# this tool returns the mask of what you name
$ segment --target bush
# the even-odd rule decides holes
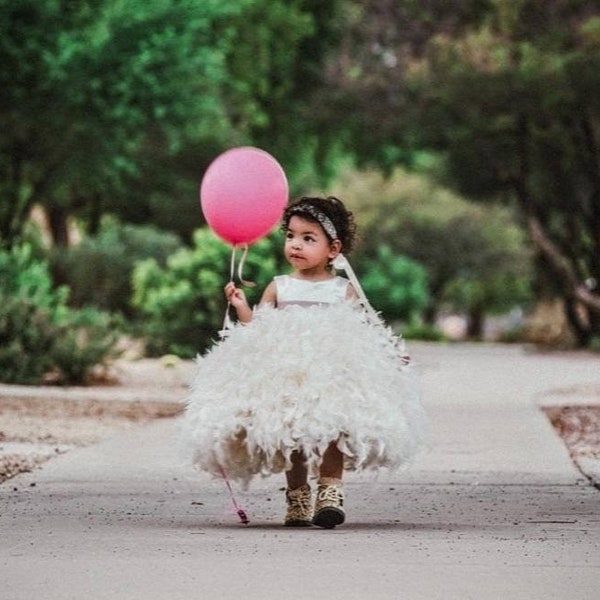
[[[111,333],[111,318],[106,314],[91,310],[75,311],[67,307],[68,288],[64,287],[54,288],[47,263],[33,257],[31,246],[26,245],[7,251],[0,251],[0,372],[5,383],[39,384],[47,373],[53,372],[56,382],[68,384],[84,383],[94,366],[108,359],[117,334]]]
[[[443,342],[448,341],[447,337],[444,334],[437,326],[431,324],[415,321],[407,324],[403,327],[401,332],[403,337],[408,340],[415,340],[437,342]]]
[[[56,328],[52,325],[49,310],[38,307],[31,300],[11,297],[2,289],[0,293],[0,371],[3,383],[34,384],[39,383],[44,374],[52,368],[51,354],[56,342]]]
[[[139,263],[133,272],[133,304],[144,316],[144,328],[147,354],[154,355],[169,353],[189,358],[204,350],[216,336],[222,326],[226,305],[223,288],[229,278],[231,247],[216,238],[210,230],[203,228],[194,233],[194,247],[181,249],[167,259],[167,264],[164,269],[153,258]],[[245,290],[250,304],[258,301],[263,290],[278,270],[278,258],[281,244],[279,232],[252,245],[244,271],[244,277],[256,282],[256,287]]]
[[[375,309],[381,312],[386,321],[410,321],[422,312],[428,301],[426,271],[420,264],[406,257],[393,254],[388,246],[382,246],[377,249],[376,257],[372,258],[364,258],[360,265],[360,269],[364,274],[361,279],[361,283],[366,295]]]
[[[74,307],[93,306],[102,310],[121,313],[130,318],[135,316],[131,303],[132,291],[132,274],[135,264],[143,259],[154,258],[159,265],[164,266],[167,257],[175,252],[182,244],[178,237],[173,234],[161,231],[151,226],[140,226],[120,223],[113,219],[105,218],[98,236],[85,238],[78,246],[54,251],[51,256],[52,270],[56,281],[68,285],[70,290],[69,304]]]
[[[105,364],[107,360],[115,355],[114,347],[118,339],[117,320],[108,313],[88,307],[81,310],[70,310],[67,317],[61,321],[58,327],[58,340],[54,347],[52,354],[54,373],[56,382],[64,384],[81,383],[86,383],[91,375],[95,366]]]

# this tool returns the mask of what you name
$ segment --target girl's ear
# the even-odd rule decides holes
[[[342,245],[341,241],[336,239],[337,240],[332,241],[330,245],[330,250],[328,256],[330,260],[334,259],[338,256],[341,251],[342,247]]]

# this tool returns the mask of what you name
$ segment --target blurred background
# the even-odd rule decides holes
[[[351,260],[374,307],[407,339],[527,342],[547,347],[600,349],[600,9],[597,1],[569,0],[343,0],[0,0],[0,381],[7,383],[87,383],[117,355],[194,357],[217,338],[225,308],[222,289],[229,275],[230,248],[205,227],[198,199],[198,185],[210,161],[233,146],[256,145],[275,156],[287,173],[292,195],[333,194],[342,198],[356,215],[361,237]],[[285,270],[278,231],[252,246],[245,274],[259,285],[248,293],[253,301],[273,275]]]

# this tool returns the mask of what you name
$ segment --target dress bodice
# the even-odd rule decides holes
[[[346,301],[349,281],[343,277],[337,276],[330,279],[319,281],[309,281],[295,278],[288,275],[281,275],[274,278],[276,286],[277,300],[277,308],[283,308],[289,305],[294,305],[307,306],[317,304],[336,304]]]

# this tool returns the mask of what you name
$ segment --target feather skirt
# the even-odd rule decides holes
[[[197,468],[219,476],[225,471],[229,477],[247,484],[253,476],[280,472],[291,467],[290,456],[293,451],[302,451],[311,469],[318,469],[324,450],[333,441],[344,454],[344,468],[355,470],[385,468],[396,469],[410,460],[423,440],[426,428],[426,419],[410,367],[401,364],[402,344],[384,325],[368,323],[365,314],[348,304],[291,306],[279,310],[268,307],[257,309],[250,324],[233,326],[225,338],[197,360],[197,369],[180,428],[185,451]]]

